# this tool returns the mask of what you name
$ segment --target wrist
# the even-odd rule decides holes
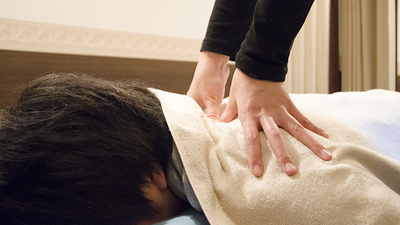
[[[200,60],[204,59],[206,60],[210,60],[218,64],[219,65],[224,66],[228,65],[229,60],[229,56],[218,53],[207,51],[201,51],[200,54]]]

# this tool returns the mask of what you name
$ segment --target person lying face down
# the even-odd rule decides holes
[[[168,187],[165,176],[167,167],[171,160],[172,146],[172,138],[165,120],[160,103],[156,96],[143,86],[134,83],[128,84],[107,81],[86,76],[78,76],[70,74],[53,74],[36,79],[23,89],[17,102],[1,114],[0,133],[0,218],[1,224],[15,225],[30,224],[52,225],[57,224],[108,224],[151,224],[179,214],[188,207],[187,203],[178,198]]]
[[[263,176],[259,178],[252,176],[247,164],[242,125],[238,119],[228,123],[215,123],[208,119],[197,103],[190,97],[156,90],[150,90],[138,84],[128,84],[69,74],[53,74],[36,79],[23,89],[17,102],[8,109],[2,111],[0,119],[0,224],[15,225],[87,225],[112,225],[151,224],[175,216],[189,207],[185,197],[193,208],[202,210],[210,223],[227,225],[246,224],[258,225],[271,224],[400,224],[400,162],[386,158],[372,150],[357,130],[351,129],[340,121],[308,105],[301,109],[331,133],[330,139],[315,137],[330,149],[335,156],[331,161],[323,161],[289,134],[281,132],[295,161],[301,165],[300,170],[293,176],[288,176],[281,171],[266,138],[260,138],[265,168]]]

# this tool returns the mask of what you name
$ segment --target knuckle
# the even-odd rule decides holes
[[[255,152],[253,151],[247,151],[247,157],[249,162],[255,162],[259,160],[261,156]]]
[[[305,128],[300,124],[296,123],[294,124],[293,125],[292,130],[293,134],[298,134],[304,132],[305,132]]]
[[[282,150],[275,151],[275,154],[279,163],[290,161],[291,161],[291,159],[288,153],[288,151],[287,153],[284,149],[280,149]]]
[[[279,128],[273,128],[269,130],[268,130],[266,134],[266,136],[270,139],[275,139],[280,138],[281,134]]]
[[[308,118],[303,116],[300,120],[298,120],[300,124],[304,125],[302,126],[306,126],[310,125],[311,122],[310,121]]]
[[[207,119],[208,118],[214,121],[219,119],[220,118],[216,115],[218,114],[212,113],[211,113],[207,115]]]
[[[289,155],[284,153],[284,154],[281,155],[278,160],[279,160],[278,162],[283,165],[287,162],[292,162],[292,161]]]
[[[206,98],[206,101],[204,101],[208,103],[205,105],[210,106],[220,105],[222,101],[222,97],[221,97],[217,94],[213,95],[208,96],[208,98]]]
[[[242,106],[239,111],[240,114],[244,116],[251,115],[255,113],[252,113],[256,111],[256,106],[252,105],[247,105],[249,104]]]
[[[312,131],[316,132],[320,132],[321,129],[319,128],[308,119],[309,118],[303,117],[300,121],[299,119],[299,123],[304,127]]]
[[[252,143],[257,141],[258,139],[258,134],[256,133],[249,132],[245,134],[244,137],[246,142],[248,142]]]
[[[314,141],[311,143],[310,149],[311,149],[317,152],[318,150],[318,152],[323,149],[324,149],[324,146],[317,141],[316,140],[312,140]]]

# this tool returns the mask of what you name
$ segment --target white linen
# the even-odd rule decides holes
[[[166,119],[192,186],[206,216],[211,224],[392,224],[400,224],[400,162],[374,151],[379,143],[366,141],[367,129],[362,130],[365,123],[374,124],[374,119],[390,124],[396,124],[400,119],[399,113],[392,113],[393,105],[399,106],[399,93],[379,91],[374,92],[352,93],[342,93],[331,95],[291,95],[298,107],[308,118],[330,134],[330,139],[311,134],[333,153],[333,159],[327,163],[316,156],[306,147],[286,132],[281,130],[294,162],[298,168],[297,174],[289,177],[281,171],[264,135],[260,132],[263,153],[264,175],[260,178],[255,178],[250,172],[244,147],[243,132],[239,121],[235,120],[230,123],[215,123],[205,117],[204,113],[194,100],[186,96],[159,91],[155,91],[161,101]],[[390,127],[396,133],[384,141],[393,139],[394,145],[380,146],[379,151],[398,151],[397,142],[400,135],[398,127]],[[386,109],[390,111],[390,116],[386,119]],[[375,124],[376,129],[380,129],[380,125]]]
[[[384,90],[378,89],[364,92],[339,92],[331,95],[319,94],[300,94],[290,95],[296,104],[309,105],[316,107],[325,113],[333,116],[357,130],[373,145],[373,149],[378,151],[390,157],[400,161],[400,93]]]

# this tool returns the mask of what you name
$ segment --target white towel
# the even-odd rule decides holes
[[[242,127],[238,119],[228,123],[215,123],[208,119],[196,102],[187,96],[160,91],[155,91],[161,101],[166,119],[192,186],[206,216],[211,224],[377,224],[400,224],[400,162],[373,151],[371,146],[360,132],[344,124],[342,120],[315,104],[303,104],[300,100],[296,103],[299,108],[308,118],[326,131],[330,136],[329,140],[314,134],[311,134],[333,153],[333,159],[327,163],[316,156],[306,147],[286,132],[281,130],[294,162],[297,166],[298,172],[290,177],[283,173],[262,132],[260,133],[264,166],[264,175],[260,178],[255,178],[251,173],[247,163]],[[330,95],[322,95],[320,101],[329,101]]]

